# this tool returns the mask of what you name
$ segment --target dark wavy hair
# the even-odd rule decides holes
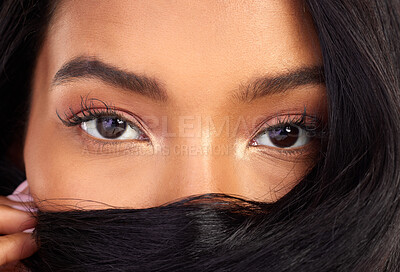
[[[307,176],[287,194],[274,203],[253,202],[220,194],[209,194],[152,208],[131,210],[113,209],[93,211],[74,210],[66,212],[37,212],[38,225],[34,233],[40,248],[38,252],[23,262],[33,271],[400,271],[400,145],[400,0],[307,0],[306,4],[313,17],[322,49],[329,110],[329,132],[323,156]],[[3,0],[0,9],[0,109],[2,120],[0,128],[0,169],[2,194],[10,193],[24,177],[23,165],[17,165],[21,158],[26,119],[29,109],[30,81],[38,52],[55,6],[54,1],[34,0]]]

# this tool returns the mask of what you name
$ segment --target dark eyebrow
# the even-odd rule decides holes
[[[304,67],[275,76],[270,76],[258,77],[249,81],[247,84],[241,84],[238,92],[233,93],[233,99],[237,101],[249,103],[258,98],[287,91],[301,86],[310,85],[318,85],[326,83],[325,82],[323,66],[314,66],[312,67]]]
[[[125,71],[104,62],[94,57],[86,56],[81,56],[71,60],[66,63],[58,70],[53,79],[52,85],[60,85],[81,78],[95,78],[117,87],[135,92],[157,101],[167,101],[168,97],[166,90],[162,86],[163,84],[158,80],[154,78]],[[236,101],[249,103],[258,98],[282,92],[302,86],[307,85],[317,85],[325,83],[323,68],[322,66],[314,66],[312,67],[304,67],[276,76],[270,76],[258,77],[249,81],[247,84],[240,84],[238,92],[234,92],[232,96]]]
[[[103,62],[94,57],[80,56],[69,61],[62,66],[54,76],[52,84],[55,85],[60,85],[76,79],[85,78],[95,78],[117,87],[138,93],[157,101],[166,101],[168,97],[165,89],[161,87],[161,82],[154,78],[129,72],[123,70]]]

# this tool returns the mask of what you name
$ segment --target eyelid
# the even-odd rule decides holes
[[[314,136],[318,136],[320,132],[323,137],[324,130],[322,120],[315,115],[308,114],[304,111],[303,113],[279,113],[275,115],[264,120],[257,125],[255,131],[251,136],[248,145],[254,151],[259,151],[264,154],[278,159],[282,159],[286,161],[290,158],[296,159],[297,157],[313,153],[316,149],[315,144],[318,142],[314,139],[311,139],[309,143],[305,145],[300,147],[290,148],[282,148],[259,145],[254,146],[251,144],[258,135],[263,132],[271,128],[284,124],[292,123],[297,126],[305,130],[307,126],[307,122],[313,124],[314,131],[319,132]],[[301,120],[306,124],[302,126],[295,123]],[[275,124],[269,124],[274,120],[275,120]],[[312,138],[317,138],[313,136],[312,136]]]
[[[106,109],[100,108],[93,108],[93,110],[100,110],[94,115],[90,115],[86,117],[85,112],[86,111],[81,111],[76,114],[78,114],[82,113],[84,115],[83,119],[85,119],[85,122],[88,121],[96,119],[102,117],[115,117],[128,123],[128,124],[132,124],[136,126],[136,122],[135,121],[131,121],[130,118],[126,118],[124,115],[126,114],[122,114],[119,112],[124,112],[120,110],[116,111],[114,108],[112,111],[107,111]]]
[[[310,115],[304,112],[302,113],[279,113],[269,117],[269,118],[265,119],[258,124],[255,129],[253,133],[250,137],[250,141],[260,133],[266,130],[267,129],[279,126],[279,125],[284,124],[292,123],[302,128],[304,128],[300,125],[295,123],[297,122],[295,121],[300,121],[302,119],[312,119],[313,123],[314,124],[316,124],[316,127],[320,127],[321,123],[322,123],[320,119],[315,115]],[[274,120],[276,120],[275,124],[269,124]]]
[[[150,139],[152,135],[148,130],[144,124],[143,120],[135,114],[116,107],[92,107],[89,109],[80,109],[80,111],[76,113],[70,108],[69,109],[71,113],[69,116],[64,113],[66,117],[65,120],[61,118],[57,111],[56,111],[59,118],[66,126],[76,126],[81,124],[84,122],[90,121],[104,116],[108,116],[115,117],[124,121],[128,123],[128,125],[133,126],[137,128],[141,131]],[[126,114],[127,115],[133,118],[129,118],[125,117]],[[77,120],[71,120],[75,118]],[[81,114],[84,116],[79,116]]]
[[[270,147],[261,145],[252,147],[250,150],[254,155],[259,156],[263,159],[266,157],[287,162],[293,162],[297,163],[299,159],[304,160],[309,160],[313,162],[321,147],[320,143],[314,140],[314,143],[310,143],[304,146],[292,149],[283,149]]]
[[[148,131],[143,123],[144,123],[142,119],[141,121],[141,118],[134,114],[130,112],[128,112],[122,109],[116,108],[118,107],[113,107],[114,114],[107,114],[105,111],[103,116],[114,116],[128,123],[128,125],[132,125],[136,127],[144,133],[150,139],[151,134]],[[128,118],[124,117],[124,115],[128,115],[129,116],[133,118]],[[119,114],[122,113],[124,114]]]

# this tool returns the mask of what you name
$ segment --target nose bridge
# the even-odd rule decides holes
[[[168,182],[169,196],[173,191],[176,198],[180,198],[190,195],[209,193],[228,193],[234,187],[235,181],[233,177],[232,164],[232,143],[229,136],[229,129],[224,121],[214,122],[211,129],[207,119],[202,116],[197,116],[197,118],[192,118],[192,122],[182,122],[182,119],[174,126],[175,136],[170,136],[166,142],[170,151],[164,170],[165,181]],[[187,129],[181,129],[183,125]],[[201,117],[201,121],[196,119]]]

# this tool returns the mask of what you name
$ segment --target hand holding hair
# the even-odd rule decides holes
[[[15,194],[8,197],[0,196],[0,271],[14,271],[15,267],[19,265],[19,261],[32,255],[37,250],[37,246],[30,233],[32,229],[36,224],[36,221],[27,210],[31,202],[21,202],[27,200],[24,197],[24,192],[19,187],[20,191],[16,190]]]

